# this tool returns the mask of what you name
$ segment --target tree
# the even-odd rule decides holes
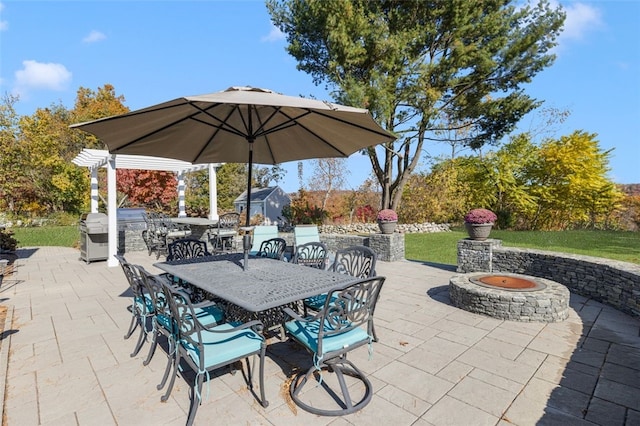
[[[323,193],[321,204],[321,209],[327,210],[327,204],[333,191],[341,189],[344,185],[346,181],[346,176],[350,173],[347,168],[346,159],[342,158],[325,158],[313,160],[314,168],[314,172],[309,184],[310,191],[319,191]]]
[[[561,29],[565,16],[560,8],[552,9],[546,0],[520,7],[509,1],[430,0],[332,0],[314,1],[292,0],[268,0],[267,5],[275,25],[287,35],[288,51],[298,62],[298,69],[309,73],[316,84],[325,83],[332,91],[332,95],[339,103],[368,108],[379,123],[398,136],[398,140],[384,144],[384,150],[367,149],[375,174],[382,188],[382,207],[397,208],[407,179],[417,165],[426,141],[444,141],[448,139],[446,129],[455,130],[457,122],[469,129],[461,143],[473,148],[496,142],[513,129],[520,118],[541,104],[523,93],[522,86],[554,61],[554,55],[549,53]]]
[[[531,171],[531,194],[537,198],[537,208],[531,226],[535,229],[565,229],[572,226],[589,227],[605,224],[622,199],[622,194],[606,176],[609,169],[608,163],[611,151],[601,151],[595,135],[580,131],[576,131],[570,135],[544,142],[540,147],[536,168]]]
[[[163,171],[139,170],[119,169],[116,171],[117,191],[123,194],[127,197],[127,202],[131,205],[145,207],[154,210],[161,210],[167,213],[172,213],[172,211],[177,211],[177,180],[175,172]]]

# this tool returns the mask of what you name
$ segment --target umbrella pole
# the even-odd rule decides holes
[[[245,225],[247,228],[250,227],[250,210],[251,200],[252,178],[253,149],[254,138],[248,138],[249,148],[248,170],[247,189],[247,193],[245,213],[246,215]],[[243,236],[243,244],[244,258],[243,269],[246,270],[248,269],[248,261],[249,253],[251,246],[251,234],[247,232]]]

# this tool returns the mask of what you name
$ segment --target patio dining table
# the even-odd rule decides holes
[[[243,253],[232,253],[198,258],[155,263],[154,266],[188,283],[253,314],[252,317],[264,320],[267,316],[270,320],[266,327],[274,326],[285,316],[275,315],[275,321],[273,311],[312,296],[321,294],[335,288],[341,288],[358,281],[358,278],[326,270],[322,270],[263,257],[249,257],[248,269],[243,269]],[[271,311],[269,315],[263,314]]]

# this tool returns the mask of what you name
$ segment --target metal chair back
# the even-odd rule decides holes
[[[168,245],[168,250],[167,261],[186,259],[209,256],[211,255],[207,247],[207,243],[204,241],[189,238],[185,239],[180,239],[173,242]]]
[[[320,242],[310,242],[296,247],[296,250],[292,259],[292,263],[300,264],[318,269],[325,269],[328,256],[328,251],[326,245]]]
[[[371,249],[365,246],[359,246],[357,245],[336,251],[335,258],[331,268],[333,271],[361,278],[366,278],[376,276],[375,267],[377,258],[377,254]]]
[[[257,256],[262,257],[266,257],[275,259],[279,260],[283,260],[286,247],[286,241],[282,238],[273,238],[263,241],[257,254]]]

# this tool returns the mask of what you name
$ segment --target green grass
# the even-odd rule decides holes
[[[556,232],[540,231],[505,231],[493,229],[491,233],[491,238],[501,239],[503,246],[529,248],[577,254],[607,258],[640,264],[640,232],[606,231],[561,231]],[[405,257],[408,259],[450,265],[457,264],[457,241],[468,236],[464,230],[458,228],[450,232],[446,232],[405,235]],[[50,246],[78,247],[79,237],[78,226],[66,226],[23,228],[14,228],[15,237],[19,242],[19,247]]]
[[[71,226],[51,226],[20,228],[11,228],[14,232],[14,236],[18,241],[18,247],[58,246],[67,247],[78,247],[79,243],[79,231],[77,225]]]
[[[559,231],[555,232],[545,231],[511,231],[491,230],[491,238],[501,239],[504,247],[514,247],[529,248],[607,258],[640,264],[640,232],[610,231]],[[462,229],[455,229],[451,232],[420,234],[405,234],[405,255],[407,259],[452,265],[457,263],[457,241],[468,236]]]

